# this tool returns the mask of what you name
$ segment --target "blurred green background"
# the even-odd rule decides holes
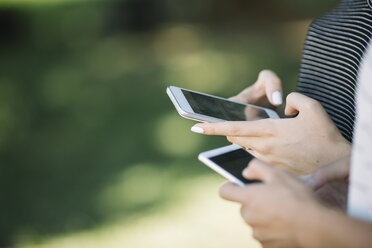
[[[282,0],[251,1],[235,0],[174,1],[168,0],[101,0],[0,0],[0,214],[0,247],[204,247],[259,246],[250,237],[250,231],[239,218],[238,206],[218,199],[218,185],[224,180],[197,161],[197,153],[229,143],[222,137],[204,137],[188,131],[194,123],[179,117],[165,92],[166,86],[175,85],[225,97],[232,96],[255,81],[260,70],[268,68],[277,72],[282,79],[286,93],[294,90],[300,61],[302,44],[311,18],[318,17],[338,1]]]

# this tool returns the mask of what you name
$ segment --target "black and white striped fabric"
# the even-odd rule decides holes
[[[355,93],[359,69],[361,60],[371,39],[372,31],[372,7],[371,0],[343,0],[336,8],[320,18],[315,20],[310,26],[304,47],[297,91],[319,101],[320,102],[345,138],[351,141],[353,136],[353,131],[355,116]]]

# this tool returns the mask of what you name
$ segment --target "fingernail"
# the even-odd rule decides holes
[[[247,168],[245,168],[242,173],[243,176],[248,176],[249,172],[249,169]]]
[[[203,134],[204,133],[204,129],[202,129],[202,128],[197,126],[193,126],[191,129],[192,132]]]
[[[275,105],[281,105],[283,101],[282,98],[282,93],[280,91],[276,91],[272,93],[272,100]]]

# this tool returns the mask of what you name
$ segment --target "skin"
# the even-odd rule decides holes
[[[285,114],[288,116],[298,115],[296,117],[280,119],[265,119],[252,121],[209,123],[202,123],[195,125],[203,130],[202,134],[211,135],[221,135],[226,136],[229,141],[243,147],[253,155],[263,161],[289,170],[298,175],[310,174],[320,167],[331,163],[351,153],[351,145],[341,134],[319,102],[301,94],[297,93],[292,93],[287,96],[286,103]],[[281,91],[281,81],[274,73],[265,71],[260,73],[258,80],[254,85],[246,89],[232,99],[249,103],[266,105],[272,102],[271,96],[274,91]]]
[[[334,163],[331,164],[320,168],[315,171],[308,180],[308,184],[315,190],[317,190],[328,183],[336,181],[341,182],[347,183],[348,181],[349,174],[350,168],[350,161],[351,157],[349,156],[345,156],[347,157],[342,158]]]
[[[272,96],[274,92],[278,91],[283,96],[282,83],[279,77],[273,72],[269,70],[262,70],[259,74],[256,82],[251,86],[245,89],[236,96],[229,98],[232,100],[245,103],[254,104],[260,106],[271,108],[278,105],[274,103]]]
[[[336,208],[342,211],[346,210],[347,197],[349,182],[350,156],[347,156],[331,164],[321,167],[316,170],[313,174],[301,177],[314,191],[318,198],[322,200],[324,204],[326,204],[331,207]]]
[[[220,187],[220,194],[224,199],[240,203],[241,205],[241,214],[246,223],[250,225],[253,229],[253,236],[265,247],[313,247],[317,248],[330,247],[368,247],[372,242],[372,225],[364,222],[349,218],[341,212],[327,207],[317,198],[311,188],[289,173],[278,168],[257,160],[253,160],[242,174],[248,179],[258,179],[264,183],[251,184],[244,187],[240,187],[228,182]]]

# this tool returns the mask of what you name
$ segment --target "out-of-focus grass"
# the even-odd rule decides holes
[[[27,241],[27,237],[21,237],[15,247],[20,248],[81,248],[85,247],[90,248],[113,247],[144,248],[151,247],[158,248],[177,247],[184,248],[197,247],[210,248],[243,247],[255,248],[261,246],[252,238],[250,228],[243,223],[239,215],[239,209],[238,205],[224,201],[217,196],[217,189],[222,180],[212,176],[203,176],[178,181],[171,185],[173,189],[169,197],[172,198],[171,202],[158,211],[154,211],[134,216],[129,220],[122,221],[119,217],[98,228],[88,231],[83,231],[68,235],[62,235],[41,239],[37,245]]]
[[[1,5],[6,6],[16,6],[23,5],[23,6],[27,5],[31,6],[40,5],[48,5],[72,3],[81,2],[96,2],[100,0],[0,0],[0,7]]]

